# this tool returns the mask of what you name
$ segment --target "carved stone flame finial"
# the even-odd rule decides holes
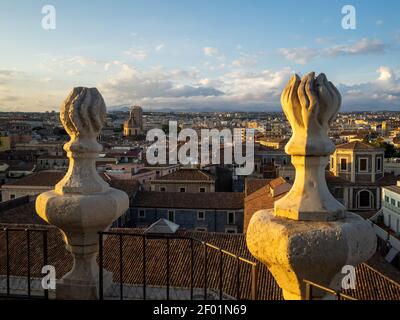
[[[335,146],[328,136],[329,125],[336,115],[341,105],[341,95],[334,85],[328,81],[324,73],[315,78],[315,73],[311,72],[300,80],[299,75],[293,75],[281,96],[281,103],[286,116],[291,125],[293,134],[285,149],[288,154],[292,156],[292,163],[296,169],[296,177],[292,189],[285,197],[275,202],[275,215],[290,218],[296,220],[306,220],[323,221],[340,219],[344,217],[345,207],[332,196],[326,184],[325,169],[329,161],[328,156],[334,152]]]
[[[298,75],[293,75],[283,92],[281,98],[281,103],[285,114],[292,127],[293,133],[292,137],[286,147],[286,152],[291,155],[296,156],[325,156],[334,152],[335,148],[334,144],[329,138],[327,134],[330,124],[340,109],[341,103],[341,96],[339,92],[333,84],[327,80],[326,76],[322,72],[316,79],[314,71],[300,79]]]
[[[71,139],[64,147],[70,161],[69,170],[63,179],[56,185],[55,189],[59,194],[68,193],[75,193],[88,194],[104,192],[108,190],[109,186],[98,174],[95,167],[95,161],[103,147],[97,142],[97,138],[106,121],[106,105],[99,91],[95,88],[88,88],[78,87],[73,89],[61,107],[60,118],[64,127]]]
[[[62,105],[60,115],[61,121],[65,129],[71,138],[70,145],[76,145],[78,148],[83,147],[89,147],[79,144],[80,140],[84,140],[88,139],[97,146],[98,144],[96,139],[104,125],[106,120],[106,105],[99,91],[95,88],[90,88],[79,87],[74,88]]]

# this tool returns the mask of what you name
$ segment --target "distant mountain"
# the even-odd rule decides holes
[[[153,107],[151,108],[144,106],[143,109],[146,112],[162,112],[166,113],[171,112],[192,112],[196,113],[201,112],[281,112],[282,110],[281,105],[274,105],[270,104],[268,105],[256,104],[245,106],[232,105],[224,104],[219,105],[201,106],[190,106],[168,107]],[[388,106],[377,108],[379,107],[367,107],[367,108],[363,105],[348,105],[344,104],[341,108],[342,112],[381,111],[387,110],[388,111],[399,111],[398,106]],[[126,104],[122,105],[111,106],[107,108],[109,112],[130,112],[131,106],[129,105]]]
[[[114,106],[108,107],[108,111],[111,112],[129,112],[130,110],[131,109],[129,105],[116,105],[118,106]]]

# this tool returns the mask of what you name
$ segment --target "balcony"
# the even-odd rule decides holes
[[[100,272],[99,278],[103,279],[104,273],[112,272],[112,285],[106,288],[106,284],[100,281],[99,290],[99,299],[108,300],[258,300],[283,300],[282,292],[266,266],[257,263],[247,250],[244,236],[181,231],[176,234],[151,236],[138,229],[112,229],[111,232],[99,233],[99,242],[103,237],[104,244],[100,249],[97,261],[105,270]],[[55,290],[44,290],[42,286],[42,266],[51,265],[55,267],[57,280],[66,274],[72,267],[72,256],[65,250],[60,232],[54,227],[21,226],[17,228],[3,225],[0,231],[0,299],[56,299]],[[357,268],[357,290],[344,290],[337,292],[311,282],[309,300],[316,298],[312,295],[318,290],[324,290],[334,298],[344,300],[364,299],[369,300],[400,300],[400,285],[385,276],[369,265],[363,264]],[[376,283],[380,283],[380,290],[376,289]]]

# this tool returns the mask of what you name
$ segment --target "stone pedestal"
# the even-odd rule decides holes
[[[296,300],[305,299],[305,288],[304,279],[309,280],[338,291],[341,287],[341,271],[344,265],[356,266],[370,258],[376,252],[376,237],[369,224],[359,216],[350,212],[346,212],[344,218],[336,221],[327,222],[309,221],[297,221],[275,216],[273,210],[263,210],[255,213],[249,225],[247,233],[247,245],[252,254],[260,261],[265,264],[283,290],[284,298],[290,300]]]
[[[291,160],[296,169],[296,175],[294,185],[288,194],[274,203],[275,213],[277,216],[284,217],[295,220],[308,221],[332,221],[338,219],[343,218],[345,211],[345,207],[338,201],[331,194],[326,183],[325,176],[326,168],[329,162],[329,157],[313,156],[303,157],[305,156],[292,156]]]

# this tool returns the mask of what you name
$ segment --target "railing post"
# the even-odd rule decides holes
[[[99,234],[99,300],[103,300],[104,296],[103,298],[103,236],[102,232],[97,233]]]
[[[193,300],[193,296],[194,278],[194,242],[192,238],[190,239],[191,255],[190,272],[190,300]]]
[[[9,252],[9,231],[6,227],[4,230],[6,233],[6,278],[7,292],[7,296],[11,295],[10,294],[10,271]]]
[[[170,245],[169,238],[167,238],[167,300],[169,300],[170,296]]]
[[[143,270],[143,299],[146,300],[146,237],[147,236],[143,235]]]
[[[44,266],[48,265],[48,243],[47,230],[44,230],[43,233],[43,264]],[[48,299],[48,289],[45,289],[44,291],[44,295],[45,299]]]
[[[239,300],[240,300],[241,296],[240,298],[240,259],[237,255],[236,257],[237,265],[236,282],[236,299]]]
[[[312,297],[312,285],[310,283],[307,282],[305,283],[306,287],[306,300],[310,300],[314,299]]]
[[[207,300],[207,267],[207,244],[203,243],[204,247],[204,300]]]
[[[258,274],[258,266],[257,264],[253,264],[252,267],[252,300],[257,300],[257,294],[258,286],[257,288]]]
[[[31,258],[30,245],[30,230],[28,229],[26,229],[26,233],[27,249],[27,284],[28,296],[30,299],[31,295],[31,273],[30,262]]]
[[[219,262],[219,273],[220,277],[219,282],[219,297],[221,301],[223,298],[223,253],[222,249],[220,249]]]
[[[120,300],[123,300],[123,236],[121,233],[119,236],[119,253],[120,263],[119,267],[120,279]]]

